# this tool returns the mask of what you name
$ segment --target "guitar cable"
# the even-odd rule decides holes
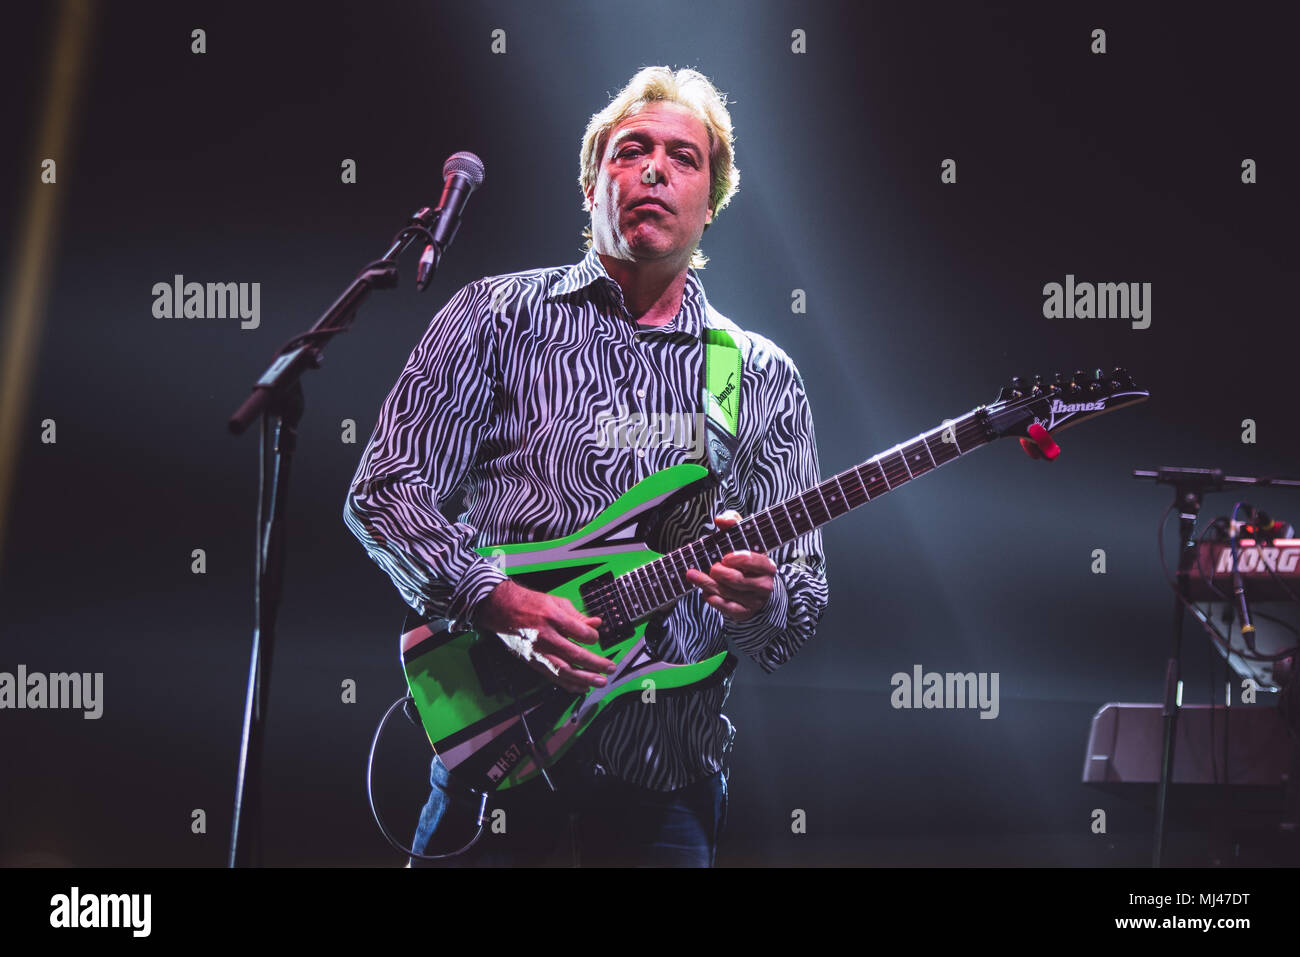
[[[444,860],[458,856],[470,850],[482,836],[486,820],[487,792],[468,791],[480,798],[476,824],[476,832],[469,842],[455,851],[443,854],[423,854],[402,845],[391,833],[382,821],[375,803],[373,791],[373,767],[376,750],[383,731],[392,715],[399,708],[415,700],[408,694],[396,700],[389,708],[381,720],[372,739],[367,763],[366,786],[368,800],[372,815],[383,836],[392,847],[409,858],[429,861]],[[437,782],[437,785],[453,800],[461,798]]]
[[[420,853],[404,846],[393,836],[383,822],[375,804],[373,789],[373,767],[375,754],[384,729],[396,709],[415,703],[413,697],[408,694],[394,701],[381,720],[372,739],[367,762],[366,785],[368,802],[375,822],[384,837],[392,847],[408,857],[423,860],[443,860],[458,856],[470,850],[480,839],[485,828],[488,793],[466,789],[477,798],[479,807],[476,817],[476,830],[472,839],[462,847],[449,853],[432,855]],[[516,697],[516,713],[525,732],[530,753],[541,776],[552,793],[559,792],[545,768],[520,700]],[[435,782],[451,799],[456,800],[462,797]]]

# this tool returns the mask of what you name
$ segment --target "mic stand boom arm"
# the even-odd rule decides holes
[[[398,281],[397,257],[422,236],[435,249],[432,267],[436,269],[443,248],[434,243],[430,230],[438,213],[424,206],[394,239],[384,257],[366,266],[310,330],[287,341],[253,388],[252,393],[227,424],[233,434],[242,434],[255,417],[261,416],[261,440],[254,592],[255,620],[240,747],[228,863],[229,867],[260,865],[261,768],[276,618],[282,593],[290,467],[305,403],[300,378],[306,370],[320,368],[324,344],[350,326],[359,308],[372,289],[394,288]]]

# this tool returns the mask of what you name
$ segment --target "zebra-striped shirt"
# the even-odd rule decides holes
[[[739,446],[726,482],[669,515],[657,550],[676,548],[714,529],[713,517],[730,507],[746,517],[820,482],[812,416],[801,375],[788,355],[767,338],[744,331],[709,305],[696,271],[688,270],[680,311],[667,325],[639,326],[625,308],[621,291],[593,249],[579,264],[487,277],[462,287],[435,316],[386,400],[350,488],[343,519],[412,608],[427,616],[469,621],[478,605],[506,576],[477,547],[554,539],[573,533],[641,479],[683,461],[704,462],[688,442],[631,448],[609,443],[598,424],[663,413],[698,422],[703,374],[702,328],[727,329],[742,350]],[[790,659],[813,635],[829,600],[821,533],[815,530],[768,553],[779,568],[770,600],[750,620],[733,622],[707,603],[698,587],[651,620],[644,637],[657,658],[674,663],[698,662],[727,649],[727,639],[769,673]],[[672,791],[725,768],[736,730],[721,712],[732,680],[728,677],[713,686],[659,693],[651,703],[632,693],[617,700],[584,739],[608,773],[646,788]],[[454,524],[438,508],[464,485],[464,509]]]

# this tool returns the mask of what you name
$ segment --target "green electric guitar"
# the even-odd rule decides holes
[[[626,694],[641,692],[648,677],[658,692],[722,679],[727,652],[693,664],[669,664],[652,658],[643,639],[647,621],[656,611],[669,607],[694,587],[683,579],[687,568],[706,569],[735,550],[769,551],[998,438],[1032,436],[1039,445],[1025,444],[1028,452],[1054,458],[1055,448],[1044,434],[1148,398],[1121,368],[1111,373],[1057,375],[1052,382],[1013,380],[994,401],[877,455],[727,529],[715,531],[664,555],[648,547],[662,512],[712,487],[713,480],[703,465],[679,464],[644,478],[575,533],[551,541],[478,548],[521,586],[569,599],[583,615],[602,618],[598,644],[583,646],[617,663],[605,686],[577,694],[561,689],[518,661],[497,634],[452,629],[445,619],[427,620],[401,634],[401,655],[409,687],[429,740],[456,781],[481,792],[524,784],[558,761],[615,700]]]

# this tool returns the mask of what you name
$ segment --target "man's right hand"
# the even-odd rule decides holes
[[[601,618],[583,616],[570,600],[526,588],[507,579],[499,584],[475,609],[470,624],[479,632],[518,634],[522,628],[535,629],[537,634],[533,649],[555,665],[560,671],[556,675],[539,662],[527,661],[528,666],[566,690],[577,693],[607,684],[604,675],[617,669],[614,662],[588,651],[574,642],[595,643],[600,638],[595,626],[601,625]]]

